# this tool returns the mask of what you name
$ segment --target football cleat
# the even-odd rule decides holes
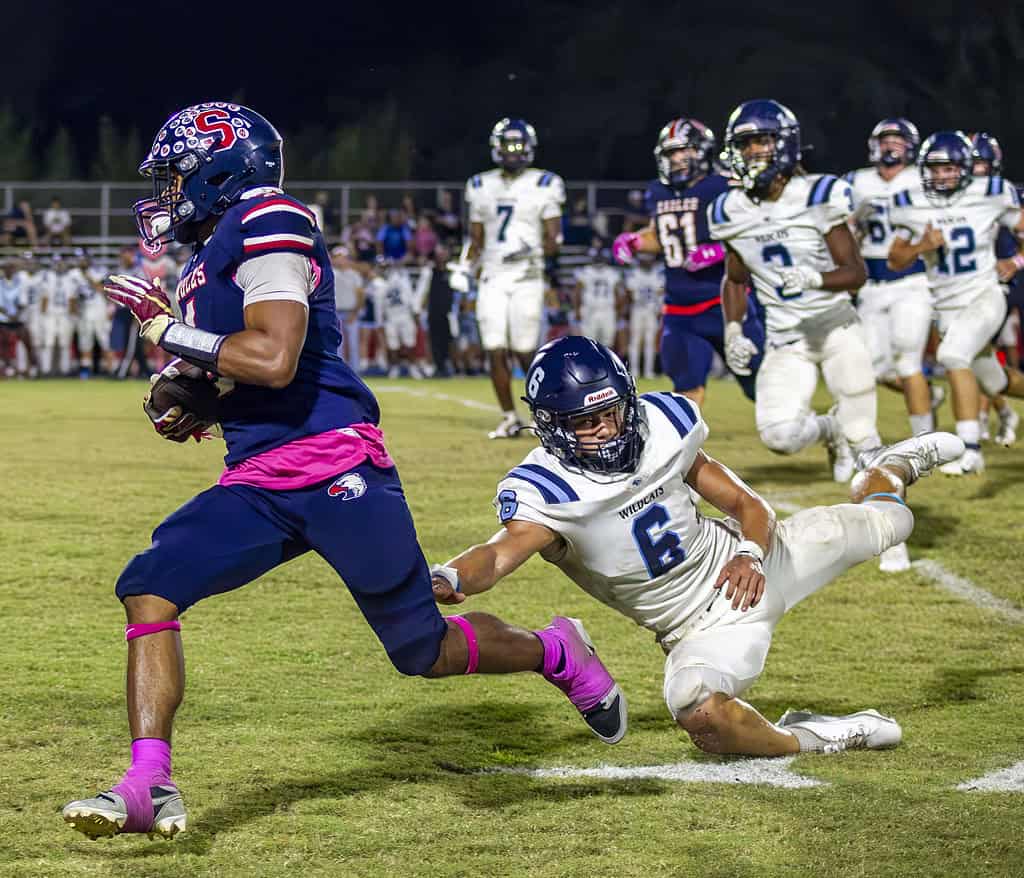
[[[979,440],[982,442],[988,442],[992,439],[990,432],[987,417],[983,417],[980,422],[980,429]]]
[[[74,829],[94,840],[101,837],[110,837],[124,832],[129,817],[126,800],[112,789],[89,799],[74,801],[63,807],[62,818]],[[181,793],[174,786],[152,786],[149,791],[153,802],[153,820],[146,832],[150,838],[160,837],[170,839],[186,829],[187,814]]]
[[[996,444],[1005,447],[1011,446],[1017,440],[1017,435],[1016,431],[1020,421],[1019,415],[1012,409],[1007,408],[998,412],[999,420],[999,427],[995,437]]]
[[[488,433],[488,439],[506,439],[515,438],[524,430],[524,426],[515,413],[504,417],[497,427]]]
[[[893,464],[903,470],[906,476],[905,483],[909,485],[928,475],[937,467],[946,472],[946,466],[956,462],[968,453],[962,440],[953,434],[939,431],[926,433],[889,445],[860,456],[857,468],[863,470]]]
[[[564,668],[559,672],[544,675],[546,679],[566,694],[593,733],[605,743],[614,744],[620,741],[626,733],[628,723],[626,698],[597,655],[596,650],[580,620],[556,616],[545,630],[555,635],[562,644],[564,652]]]
[[[848,442],[843,434],[836,416],[838,405],[834,405],[828,412],[830,426],[825,441],[834,481],[842,483],[849,482],[855,471],[855,459]]]
[[[801,750],[828,753],[835,753],[853,749],[885,749],[894,747],[900,743],[903,732],[895,719],[883,715],[874,709],[870,709],[843,716],[818,715],[808,711],[787,711],[778,721],[777,726],[793,733],[799,739]]]
[[[953,476],[960,476],[968,474],[981,474],[985,468],[984,459],[980,450],[969,448],[958,458],[947,463],[939,468],[943,474]]]
[[[879,568],[881,572],[887,573],[902,572],[910,569],[911,565],[907,544],[904,542],[893,546],[881,553],[879,557]]]

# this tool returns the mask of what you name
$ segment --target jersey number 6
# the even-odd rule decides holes
[[[634,520],[632,528],[633,537],[643,559],[648,572],[652,579],[659,577],[685,560],[687,552],[682,548],[680,539],[676,531],[666,530],[655,538],[652,532],[668,523],[670,519],[668,511],[661,504],[655,504]]]

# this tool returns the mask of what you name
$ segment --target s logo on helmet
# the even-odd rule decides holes
[[[236,130],[230,123],[230,114],[222,110],[212,109],[199,113],[195,120],[195,127],[201,134],[214,134],[219,133],[221,137],[212,150],[214,152],[230,148],[236,140]]]
[[[347,473],[336,480],[328,487],[328,494],[332,497],[340,497],[343,501],[354,500],[364,495],[368,487],[362,476],[357,473]]]

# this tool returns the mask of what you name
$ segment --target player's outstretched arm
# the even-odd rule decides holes
[[[757,345],[743,334],[743,324],[747,310],[747,292],[750,282],[749,272],[739,256],[733,250],[728,250],[726,256],[726,270],[723,276],[721,292],[725,325],[725,356],[727,364],[731,371],[737,375],[746,376],[752,374],[748,364],[758,352]]]
[[[432,575],[434,597],[439,603],[450,604],[461,603],[467,595],[482,593],[491,588],[501,579],[519,567],[536,553],[551,549],[561,542],[561,537],[544,526],[519,520],[511,520],[486,543],[471,547],[451,560],[442,568],[435,568]]]
[[[761,563],[769,549],[776,519],[773,510],[762,498],[726,467],[700,450],[686,478],[687,483],[707,501],[740,523],[742,538],[734,556],[723,566],[714,585],[715,589],[726,586],[726,598],[732,601],[733,608],[744,611],[757,604],[764,592],[765,579]]]

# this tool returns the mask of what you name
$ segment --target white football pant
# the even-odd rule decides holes
[[[630,368],[634,375],[639,375],[641,371],[640,352],[643,347],[643,376],[653,378],[656,353],[657,336],[660,326],[660,309],[644,308],[633,308],[630,313],[629,332],[629,358]]]
[[[921,273],[887,282],[867,282],[857,293],[857,309],[861,319],[876,378],[880,380],[885,379],[910,377],[922,371],[922,357],[931,326],[932,306],[930,293],[925,274]]]
[[[531,355],[539,346],[544,304],[545,286],[543,278],[532,280],[517,280],[515,275],[508,277],[499,274],[494,276],[481,279],[476,304],[476,313],[482,347],[486,350],[506,349]]]

